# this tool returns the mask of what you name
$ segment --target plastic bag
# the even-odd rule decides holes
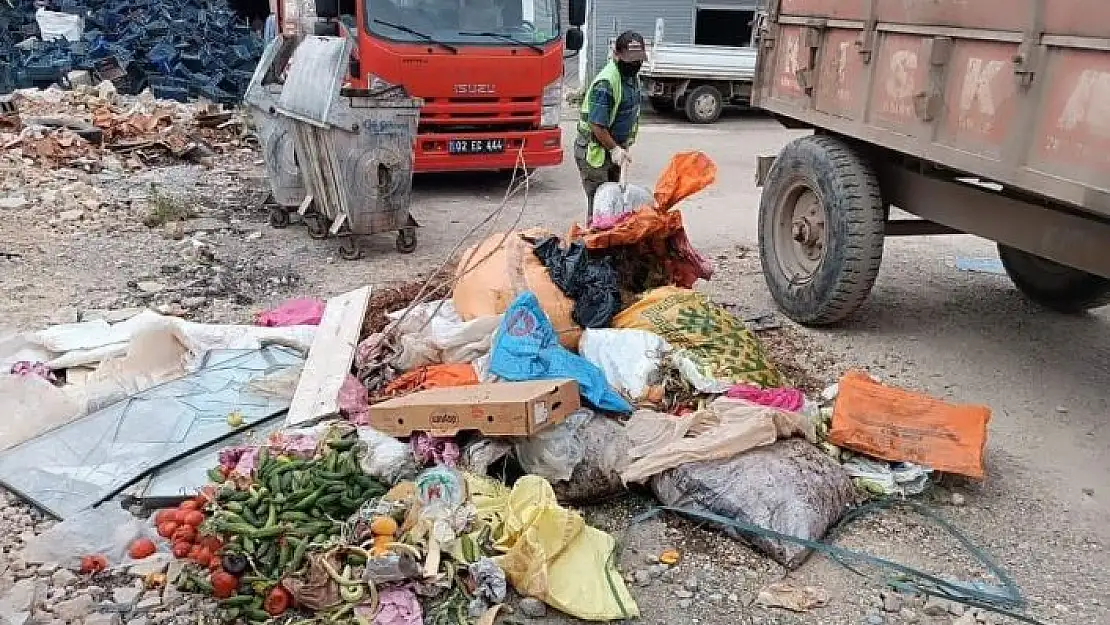
[[[525,232],[493,235],[464,254],[458,268],[458,281],[451,296],[462,320],[470,321],[480,317],[501,315],[521,293],[530,292],[535,295],[545,314],[553,325],[561,343],[569,349],[576,350],[581,329],[572,319],[574,302],[555,285],[542,262],[533,253],[532,246],[524,237],[535,240],[552,234],[542,230],[531,230]]]
[[[673,347],[696,363],[701,374],[708,378],[735,383],[749,382],[764,387],[782,387],[781,376],[768,360],[758,339],[744,324],[722,308],[710,302],[701,294],[691,290],[674,287],[662,287],[648,292],[637,302],[620,313],[613,321],[613,327],[647,330],[661,336]]]
[[[598,224],[614,224],[616,218],[640,208],[653,206],[654,200],[652,192],[645,188],[637,185],[613,183],[607,183],[600,186],[595,193],[593,218],[591,222],[591,227],[598,227]]]
[[[257,325],[267,327],[280,327],[302,325],[319,325],[324,313],[326,303],[322,300],[311,298],[298,298],[286,301],[276,308],[260,313],[256,319]]]
[[[609,621],[638,618],[639,610],[615,564],[616,542],[612,536],[586,525],[580,514],[558,505],[550,483],[537,476],[527,476],[520,478],[506,497],[503,490],[488,489],[497,500],[485,499],[477,503],[479,514],[492,515],[499,519],[493,537],[497,547],[506,553],[493,559],[505,572],[510,583],[521,594],[540,599],[552,607],[574,617],[590,621]]]
[[[587,409],[580,409],[571,414],[562,422],[516,442],[514,446],[514,453],[522,468],[530,474],[537,475],[554,482],[570,479],[574,470],[583,459],[584,445],[578,437],[579,430],[593,418],[593,412]]]
[[[601,503],[625,493],[626,489],[620,475],[628,463],[628,450],[630,446],[625,428],[615,420],[601,416],[595,416],[578,431],[577,438],[582,447],[582,459],[575,468],[569,480],[557,482],[552,485],[559,501],[574,504]]]
[[[601,371],[582,357],[570,352],[559,344],[555,331],[534,294],[527,292],[519,295],[506,312],[494,341],[489,368],[490,372],[508,381],[522,381],[570,378],[578,381],[581,395],[595,407],[607,411],[621,413],[631,412],[631,405],[611,388]]]
[[[372,477],[382,480],[391,485],[416,477],[417,467],[409,446],[368,426],[357,427],[357,436],[367,447],[367,451],[359,456],[359,462],[363,472]]]
[[[856,492],[848,476],[839,465],[808,442],[800,439],[788,439],[740,454],[730,459],[689,463],[656,476],[652,481],[653,491],[662,504],[726,517],[784,534],[814,541],[821,540],[854,501]],[[742,536],[734,529],[723,528],[733,538],[742,538],[787,568],[799,567],[810,551],[798,544],[758,535]]]
[[[633,329],[586,329],[578,346],[580,355],[602,370],[606,378],[614,389],[634,399],[643,397],[654,375],[659,369],[661,360],[672,350],[664,339],[651,332]]]
[[[156,542],[160,540],[149,523],[137,518],[118,506],[109,503],[101,507],[88,509],[75,514],[28,541],[25,545],[22,556],[25,561],[32,563],[55,563],[63,567],[75,570],[79,568],[81,557],[89,555],[103,555],[111,568],[132,562],[127,553],[133,540],[144,537],[152,539]]]
[[[0,421],[0,450],[7,449],[74,420],[83,414],[82,404],[64,390],[38,377],[0,374],[0,397],[4,398],[4,416]]]
[[[411,393],[434,388],[453,387],[475,385],[479,383],[478,376],[472,364],[442,364],[425,366],[409,371],[392,381],[384,390],[384,395],[390,396]]]
[[[573,321],[583,328],[605,328],[621,308],[621,297],[618,274],[610,258],[602,256],[590,256],[581,242],[574,242],[565,248],[561,246],[558,237],[550,236],[536,242],[534,254],[544,263],[554,283],[575,302],[572,317]]]
[[[939,471],[958,474],[981,480],[985,476],[984,453],[991,410],[984,406],[951,404],[919,394],[882,385],[861,372],[852,371],[841,377],[828,442],[883,460],[912,462]]]
[[[438,300],[418,305],[410,311],[402,310],[386,315],[390,320],[398,323],[397,328],[399,353],[391,363],[402,371],[409,371],[418,367],[436,364],[459,364],[468,363],[488,353],[492,342],[492,337],[500,321],[500,315],[483,316],[464,322],[451,300]]]

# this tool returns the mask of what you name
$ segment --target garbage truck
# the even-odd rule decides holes
[[[353,46],[345,89],[378,91],[391,86],[402,86],[410,97],[422,99],[415,151],[415,172],[495,171],[560,165],[564,157],[560,130],[565,51],[582,49],[586,0],[569,0],[569,30],[562,27],[559,0],[277,0],[278,24],[284,37],[312,35],[348,36]]]
[[[847,318],[865,301],[879,270],[886,236],[972,234],[996,242],[1001,263],[1016,287],[1032,301],[1061,312],[1079,312],[1110,303],[1110,4],[1103,0],[928,0],[770,0],[760,31],[753,104],[773,114],[787,127],[813,130],[773,155],[758,158],[756,179],[762,188],[758,231],[763,273],[775,302],[792,320],[811,325],[833,324]]]

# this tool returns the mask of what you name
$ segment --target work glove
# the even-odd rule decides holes
[[[625,167],[631,165],[632,161],[627,149],[615,145],[609,152],[613,165],[619,167]]]

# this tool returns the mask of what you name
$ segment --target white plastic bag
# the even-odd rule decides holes
[[[358,438],[367,445],[367,451],[360,456],[360,466],[367,475],[382,480],[388,484],[393,485],[415,476],[417,472],[415,461],[408,445],[399,441],[368,426],[357,427]]]
[[[642,397],[648,388],[652,376],[658,371],[660,360],[670,352],[670,347],[662,337],[648,331],[633,329],[585,329],[579,344],[579,354],[602,370],[609,383],[616,391],[625,393],[633,399]]]
[[[84,21],[81,16],[47,10],[41,8],[36,11],[35,15],[43,41],[50,41],[61,38],[71,41],[80,41],[83,31]]]
[[[26,543],[22,556],[25,561],[32,563],[54,563],[70,569],[79,569],[81,557],[88,555],[103,555],[111,568],[132,562],[127,552],[133,540],[144,537],[159,541],[149,523],[137,518],[113,503],[109,502],[98,508],[87,509],[59,523]]]
[[[629,184],[609,183],[600,186],[595,193],[593,220],[614,218],[633,211],[645,206],[654,206],[654,198],[651,191],[641,186]]]
[[[579,436],[580,430],[590,422],[595,414],[588,409],[579,409],[567,417],[564,421],[521,440],[514,444],[514,452],[522,468],[530,474],[542,477],[552,482],[565,481],[570,479],[575,469],[583,460],[585,453],[585,446]]]
[[[4,415],[0,422],[0,450],[7,449],[74,420],[83,414],[82,406],[70,393],[38,377],[0,374],[0,395],[4,400]]]
[[[392,364],[403,370],[409,370],[422,366],[434,364],[456,364],[469,363],[480,357],[489,353],[493,335],[500,322],[500,316],[489,316],[463,321],[456,310],[452,300],[427,302],[414,307],[399,325],[398,330],[400,353]],[[402,310],[386,315],[392,321],[398,321],[406,313]]]

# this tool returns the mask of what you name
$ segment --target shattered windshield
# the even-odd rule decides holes
[[[456,44],[508,45],[534,45],[548,42],[560,35],[557,0],[365,0],[368,29],[376,35],[389,40],[419,43],[432,41]]]

